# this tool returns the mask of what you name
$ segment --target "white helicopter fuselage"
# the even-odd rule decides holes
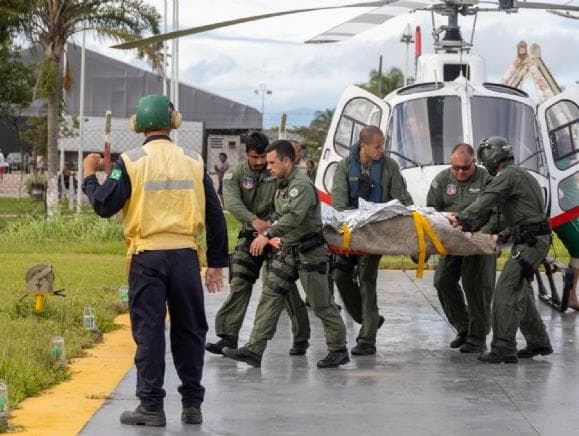
[[[441,53],[422,56],[418,62],[417,83],[396,90],[382,99],[356,86],[347,87],[337,107],[323,149],[315,182],[322,200],[330,204],[333,175],[338,161],[348,155],[351,145],[357,142],[361,128],[369,124],[379,126],[386,136],[386,154],[398,162],[416,205],[426,205],[426,196],[433,178],[442,170],[448,167],[453,146],[462,142],[470,143],[476,148],[483,138],[491,136],[503,136],[512,143],[516,164],[525,168],[536,178],[543,190],[547,214],[552,217],[575,215],[579,210],[579,169],[577,152],[570,156],[570,164],[561,165],[557,163],[562,153],[557,153],[556,134],[566,131],[575,136],[575,144],[579,144],[579,89],[573,88],[538,106],[524,91],[504,85],[486,82],[485,64],[482,58],[473,54]]]

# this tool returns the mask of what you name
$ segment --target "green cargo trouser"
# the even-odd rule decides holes
[[[516,338],[517,328],[520,328],[527,342],[527,347],[538,348],[550,346],[550,341],[544,324],[538,312],[534,302],[534,293],[528,279],[523,277],[523,269],[518,258],[514,258],[517,254],[533,268],[537,268],[548,252],[550,241],[550,235],[537,236],[537,242],[532,248],[525,244],[520,244],[513,246],[513,251],[502,272],[497,283],[492,308],[492,316],[493,338],[491,345],[491,351],[503,355],[516,355]]]
[[[465,335],[467,342],[477,345],[483,345],[490,330],[491,320],[491,304],[494,291],[496,275],[496,255],[477,255],[475,256],[447,256],[441,257],[434,276],[434,286],[437,290],[439,299],[448,321],[461,335]],[[462,278],[462,289],[459,283]],[[465,297],[468,305],[465,304]]]
[[[232,276],[230,287],[230,294],[217,313],[215,322],[216,334],[220,337],[228,336],[237,338],[243,322],[252,293],[253,286],[258,277],[265,257],[253,257],[247,251],[250,241],[240,239],[236,250],[233,254],[231,262]],[[294,342],[307,342],[310,337],[310,327],[307,309],[300,295],[296,285],[292,283],[287,294],[283,297],[283,305],[286,310],[291,321]]]
[[[256,313],[254,325],[247,347],[253,352],[262,354],[266,347],[267,341],[272,339],[275,333],[278,321],[283,305],[284,296],[295,286],[295,281],[299,278],[305,291],[311,308],[322,323],[327,345],[330,352],[344,349],[346,345],[346,328],[329,290],[327,277],[328,259],[327,248],[323,246],[299,254],[292,250],[281,250],[276,252],[269,262],[266,270],[262,295]]]
[[[377,290],[376,292],[378,269],[381,255],[360,255],[346,256],[338,255],[336,259],[334,276],[336,285],[346,308],[351,317],[361,326],[357,339],[357,343],[366,343],[375,346],[379,320],[379,314],[377,302]],[[357,267],[357,274],[353,273]]]

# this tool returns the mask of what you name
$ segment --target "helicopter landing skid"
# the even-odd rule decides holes
[[[539,298],[545,303],[550,305],[557,310],[564,313],[568,307],[569,298],[573,283],[573,270],[564,265],[553,258],[547,257],[542,262],[547,280],[550,290],[550,294],[547,290],[540,273],[537,269],[535,273],[537,280]],[[563,286],[562,295],[560,296],[558,292],[554,277],[555,272],[561,272],[563,279]]]

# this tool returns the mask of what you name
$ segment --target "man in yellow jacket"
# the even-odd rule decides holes
[[[150,95],[141,98],[130,124],[135,132],[145,132],[144,146],[123,153],[101,186],[95,175],[100,158],[97,154],[88,155],[83,162],[84,176],[83,189],[95,211],[100,217],[110,217],[121,210],[130,267],[129,274],[129,307],[133,337],[137,345],[135,360],[137,371],[137,396],[141,402],[135,410],[122,412],[121,423],[131,425],[165,426],[166,420],[163,408],[165,393],[163,387],[165,364],[165,321],[167,307],[170,315],[171,349],[176,369],[182,383],[178,389],[182,397],[182,422],[188,424],[199,424],[203,420],[200,409],[205,390],[201,382],[207,325],[197,249],[197,239],[206,226],[208,267],[205,282],[209,292],[221,291],[223,280],[223,268],[227,266],[227,231],[220,203],[200,156],[192,150],[180,147],[172,142],[169,136],[171,129],[180,127],[181,117],[166,96]]]

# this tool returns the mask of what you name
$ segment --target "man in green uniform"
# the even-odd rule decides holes
[[[413,200],[407,190],[405,181],[396,162],[392,159],[384,155],[384,135],[378,127],[366,126],[361,130],[359,142],[353,145],[349,155],[338,164],[334,177],[332,192],[332,206],[339,211],[358,208],[358,199],[362,198],[375,203],[381,203],[396,199],[407,205],[412,204]],[[361,325],[356,345],[351,351],[353,355],[369,355],[377,353],[375,348],[377,330],[385,320],[379,315],[377,301],[376,286],[380,255],[341,255],[336,257],[334,279],[345,306],[352,318]]]
[[[242,325],[252,293],[253,287],[265,258],[262,254],[255,256],[250,255],[249,250],[250,245],[257,235],[263,233],[272,225],[273,200],[277,185],[276,179],[268,174],[266,167],[266,158],[265,149],[269,143],[267,136],[259,132],[253,132],[247,137],[246,144],[247,161],[224,174],[224,200],[226,209],[244,224],[238,236],[237,245],[231,259],[231,273],[230,294],[216,315],[215,325],[216,333],[221,339],[215,343],[207,343],[206,350],[215,354],[223,354],[223,347],[237,348],[239,331]],[[291,320],[294,339],[293,347],[289,351],[290,355],[304,355],[309,345],[310,328],[307,309],[294,283],[282,300]]]
[[[478,158],[494,178],[472,204],[458,213],[449,215],[450,222],[455,226],[462,225],[464,230],[478,230],[489,220],[493,206],[497,204],[507,226],[511,228],[513,237],[513,246],[511,255],[504,268],[497,283],[492,308],[492,321],[493,337],[490,353],[481,353],[477,359],[490,363],[517,363],[518,359],[551,354],[553,350],[544,324],[535,306],[533,290],[530,284],[536,269],[547,254],[551,239],[551,229],[544,213],[544,202],[541,188],[533,176],[527,171],[514,165],[512,148],[506,139],[499,137],[484,138],[478,149]],[[519,327],[527,342],[527,346],[516,353],[516,332]]]
[[[282,308],[284,297],[299,278],[305,291],[312,310],[321,321],[324,329],[329,354],[316,365],[321,368],[335,367],[350,362],[346,344],[346,329],[328,288],[328,255],[327,248],[322,236],[321,207],[313,185],[306,175],[299,171],[294,165],[295,153],[290,141],[280,140],[274,142],[266,149],[268,169],[279,182],[274,201],[274,210],[278,220],[265,232],[257,236],[250,246],[250,253],[255,256],[260,256],[266,246],[280,238],[281,246],[274,253],[267,266],[262,295],[256,313],[255,321],[249,342],[246,346],[238,349],[226,347],[222,350],[225,355],[239,361],[243,361],[255,367],[260,367],[263,353],[269,340],[273,338]]]
[[[486,350],[486,337],[490,330],[490,313],[496,275],[496,256],[490,255],[456,256],[448,255],[441,258],[436,268],[434,282],[440,302],[449,322],[457,331],[457,336],[450,344],[450,348],[459,348],[462,353],[474,353]],[[492,179],[487,170],[474,164],[474,148],[468,144],[457,144],[453,149],[451,155],[451,167],[442,171],[434,178],[427,196],[427,206],[432,207],[439,211],[456,212],[463,210],[474,201],[484,188]],[[458,282],[462,280],[462,288]],[[467,309],[464,296],[468,304]],[[489,230],[488,233],[496,233]]]

